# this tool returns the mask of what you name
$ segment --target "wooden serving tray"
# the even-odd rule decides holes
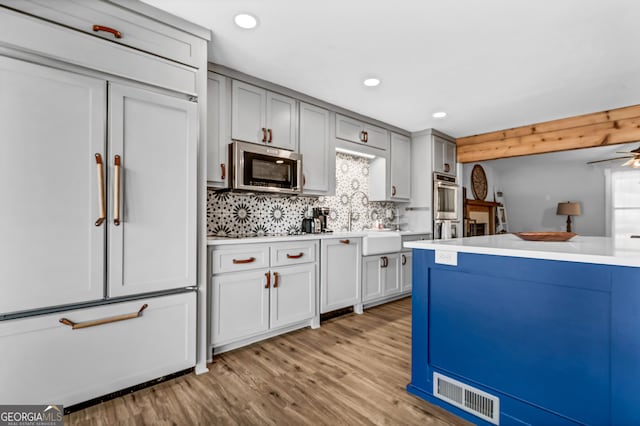
[[[578,234],[571,232],[522,232],[513,234],[524,240],[529,241],[568,241]]]

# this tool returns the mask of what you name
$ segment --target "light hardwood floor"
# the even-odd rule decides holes
[[[411,300],[407,298],[367,310],[361,315],[350,314],[323,322],[319,330],[304,329],[214,357],[209,373],[198,376],[190,374],[99,404],[65,416],[65,425],[151,424],[156,425],[307,425],[460,425],[468,423],[406,392],[405,387],[410,380]]]

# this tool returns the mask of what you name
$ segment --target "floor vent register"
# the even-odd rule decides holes
[[[434,387],[433,392],[436,397],[445,401],[461,409],[479,417],[493,424],[499,425],[499,399],[487,393],[455,380],[435,372],[433,374],[433,381]]]

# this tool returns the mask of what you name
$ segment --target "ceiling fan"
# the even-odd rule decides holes
[[[627,161],[620,166],[629,166],[633,168],[640,168],[640,147],[627,152],[617,152],[617,154],[625,154],[625,156],[611,158],[607,159],[592,161],[587,162],[587,164],[593,164],[598,163],[618,160],[627,159]]]

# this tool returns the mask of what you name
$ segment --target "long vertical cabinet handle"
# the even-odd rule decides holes
[[[114,160],[114,201],[113,199],[114,207],[114,225],[119,227],[120,223],[120,203],[121,181],[121,158],[119,155],[115,155]]]
[[[223,181],[226,177],[226,167],[224,163],[222,163],[220,164],[221,170],[221,178]]]
[[[269,272],[266,272],[265,275],[266,279],[266,283],[264,288],[266,289],[270,288],[270,286],[271,276]]]
[[[98,218],[95,223],[95,226],[99,226],[105,221],[106,217],[106,197],[105,192],[104,171],[104,167],[101,154],[96,152],[95,157],[97,169],[97,175],[99,198],[99,206],[100,214]]]
[[[274,283],[273,288],[277,288],[278,286],[279,276],[278,272],[274,272]]]
[[[261,128],[263,137],[262,136],[262,141],[264,144],[267,140],[267,135],[266,128],[262,127],[264,128]]]
[[[402,259],[402,264],[403,266],[406,265],[407,261],[407,259],[405,255],[403,254],[401,255]]]
[[[268,138],[267,142],[270,143],[272,143],[273,138],[273,134],[272,129],[267,129],[268,134]]]

